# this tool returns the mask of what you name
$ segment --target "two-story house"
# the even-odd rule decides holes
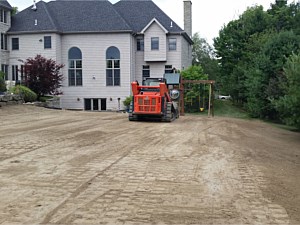
[[[65,65],[62,71],[64,78],[60,103],[61,108],[93,110],[115,110],[123,108],[122,102],[130,93],[132,81],[137,80],[141,83],[144,77],[163,77],[164,73],[171,73],[174,68],[181,70],[190,66],[192,61],[191,0],[184,1],[186,31],[183,30],[151,0],[121,0],[113,5],[107,0],[56,0],[47,3],[40,1],[11,17],[11,26],[8,31],[4,33],[7,40],[7,50],[2,51],[2,54],[6,54],[3,58],[3,70],[7,75],[7,79],[22,82],[23,73],[22,66],[26,59],[40,54],[45,57],[54,59],[58,63]],[[7,5],[7,21],[10,21],[10,5],[5,1]],[[6,7],[0,5],[1,9]]]

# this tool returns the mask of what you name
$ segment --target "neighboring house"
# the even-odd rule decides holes
[[[144,77],[163,77],[164,73],[172,73],[174,68],[181,70],[190,66],[192,62],[192,54],[191,0],[184,1],[186,31],[184,31],[151,0],[122,0],[112,5],[108,0],[57,0],[46,3],[41,1],[20,12],[11,18],[11,26],[9,30],[11,6],[5,1],[1,1],[0,7],[7,12],[7,24],[1,23],[1,29],[8,39],[7,50],[2,50],[1,64],[9,66],[4,69],[8,80],[17,80],[22,83],[23,72],[22,65],[27,58],[34,57],[39,54],[47,58],[51,58],[64,65],[62,72],[64,76],[62,87],[63,94],[60,103],[62,108],[93,110],[115,110],[123,108],[122,102],[130,93],[132,81],[137,80],[141,83]]]

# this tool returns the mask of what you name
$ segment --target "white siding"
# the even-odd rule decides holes
[[[167,59],[167,53],[166,38],[166,34],[162,28],[155,22],[153,22],[149,28],[146,31],[144,35],[145,55],[145,61],[166,61]],[[153,37],[158,37],[159,39],[159,50],[151,50],[151,38]]]
[[[135,56],[136,60],[135,67],[135,71],[136,77],[135,75],[136,81],[137,79],[139,83],[142,83],[142,66],[144,65],[148,65],[144,60],[144,51],[136,51]]]
[[[62,106],[63,108],[84,109],[84,98],[107,98],[107,109],[113,110],[118,109],[118,98],[121,98],[121,108],[123,108],[122,102],[126,97],[130,95],[130,90],[131,62],[131,34],[84,34],[76,35],[64,35],[62,39],[62,63],[66,65],[63,70],[63,72],[65,79],[63,83],[63,95],[61,99]],[[106,51],[110,46],[114,46],[118,48],[121,56],[121,86],[106,86]],[[83,86],[71,87],[68,86],[68,52],[71,47],[77,47],[81,50],[83,59]]]
[[[12,74],[11,67],[12,65],[16,65],[20,68],[22,64],[26,61],[26,59],[35,57],[38,53],[39,54],[46,58],[50,58],[60,63],[60,58],[58,61],[59,56],[56,49],[61,47],[57,45],[56,40],[59,40],[59,35],[51,33],[46,33],[44,34],[29,34],[13,35],[9,35],[8,38],[8,49],[10,53],[9,58],[9,76],[11,79],[11,72]],[[51,36],[52,48],[50,49],[44,49],[44,36]],[[19,38],[19,50],[12,50],[11,42],[12,38]]]
[[[181,70],[181,61],[182,53],[181,55],[182,50],[182,46],[181,41],[182,43],[181,36],[179,35],[171,35],[167,36],[167,60],[166,65],[172,65],[172,67]],[[171,50],[171,52],[168,48],[168,39],[171,38],[176,38],[177,43],[177,47],[176,50]]]
[[[131,94],[131,87],[130,83],[134,80],[142,81],[142,71],[143,65],[150,65],[150,77],[163,77],[165,69],[165,65],[171,65],[177,69],[188,68],[191,64],[191,47],[184,37],[177,35],[166,35],[159,25],[154,22],[146,31],[144,41],[145,51],[137,51],[136,42],[136,38],[129,33],[117,34],[75,34],[61,35],[52,33],[40,34],[30,34],[10,35],[8,38],[8,47],[9,51],[4,52],[4,57],[9,57],[9,73],[11,73],[11,66],[16,65],[21,66],[21,60],[25,61],[28,57],[35,57],[38,53],[47,58],[51,58],[60,63],[65,65],[62,71],[64,78],[62,89],[63,93],[61,97],[61,107],[72,109],[84,109],[84,99],[107,99],[107,110],[115,110],[123,107],[122,101]],[[121,86],[106,86],[106,49],[112,46],[116,46],[120,51],[121,57]],[[68,52],[71,47],[77,47],[81,50],[83,58],[83,86],[69,87],[68,82]],[[160,51],[151,51],[151,37],[160,37]],[[177,47],[176,51],[169,51],[168,46],[168,38],[176,38],[177,42]],[[52,36],[52,49],[44,49],[44,36]],[[11,50],[11,38],[19,38],[19,50]]]
[[[55,48],[56,62],[61,64],[62,62],[62,41],[61,41],[62,39],[61,35],[55,34],[53,35],[52,36],[52,44],[55,43],[55,47],[54,45]]]
[[[38,54],[39,54],[46,58],[50,58],[56,61],[57,59],[57,55],[56,48],[58,47],[56,41],[56,37],[59,35],[48,33],[44,33],[46,34],[28,34],[14,35],[10,35],[8,38],[8,47],[10,51],[10,62],[13,63],[17,60],[20,59],[25,61],[26,59],[30,57],[34,57]],[[44,36],[51,36],[52,42],[52,48],[50,49],[44,49]],[[12,50],[11,42],[12,38],[19,38],[19,50]]]
[[[1,50],[1,55],[0,56],[1,57],[0,60],[1,58],[0,62],[1,60],[0,64],[4,64],[8,65],[9,63],[9,51],[3,50]]]
[[[186,69],[192,65],[192,47],[184,37],[182,35],[181,39],[182,47],[181,66],[181,70]]]
[[[165,69],[165,65],[172,65],[172,67],[178,69],[182,69],[182,59],[181,61],[182,53],[182,39],[180,35],[172,35],[166,36],[166,34],[163,34],[167,37],[165,38],[166,52],[166,57],[167,55],[166,61],[162,62],[154,62],[146,61],[143,54],[147,54],[142,51],[136,51],[136,39],[135,42],[135,46],[134,44],[135,52],[135,56],[136,60],[135,67],[136,80],[138,80],[140,84],[141,82],[142,84],[142,73],[143,65],[149,65],[150,67],[150,76],[153,77],[158,78],[162,78],[164,74]],[[168,39],[170,38],[176,38],[177,42],[177,49],[175,50],[169,51],[168,48]]]
[[[135,66],[134,66],[136,63],[136,58],[135,54],[137,46],[136,48],[136,38],[135,40],[134,36],[131,36],[130,42],[131,48],[130,46],[131,51],[130,55],[131,61],[130,59],[131,63],[131,71],[130,82],[132,82],[136,80],[137,79],[136,76],[137,74],[136,73]]]

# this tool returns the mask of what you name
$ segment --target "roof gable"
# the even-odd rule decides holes
[[[148,28],[154,23],[158,24],[161,29],[166,33],[168,33],[168,29],[167,31],[155,18],[151,20],[141,32],[142,34],[145,33]]]
[[[155,18],[157,22],[158,22],[170,33],[180,33],[184,31],[167,15],[151,0],[122,0],[114,4],[114,7],[129,25],[135,33],[139,33]]]
[[[11,5],[9,4],[10,3],[5,0],[0,0],[0,6],[5,8],[11,10],[13,9]]]

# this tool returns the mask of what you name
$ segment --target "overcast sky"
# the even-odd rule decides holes
[[[217,36],[219,31],[223,25],[236,18],[245,11],[248,7],[256,5],[263,5],[265,10],[269,8],[271,3],[275,3],[275,0],[209,0],[192,0],[193,14],[193,33],[199,32],[201,37],[203,37],[207,39],[209,43],[213,43],[213,38]],[[176,22],[179,26],[183,28],[183,0],[153,0],[156,4]],[[8,0],[11,5],[18,7],[19,11],[32,5],[33,1],[31,0]],[[109,0],[113,3],[117,2],[119,0]],[[289,0],[288,3],[294,2],[293,0]],[[47,2],[50,0],[45,0],[43,1]]]

